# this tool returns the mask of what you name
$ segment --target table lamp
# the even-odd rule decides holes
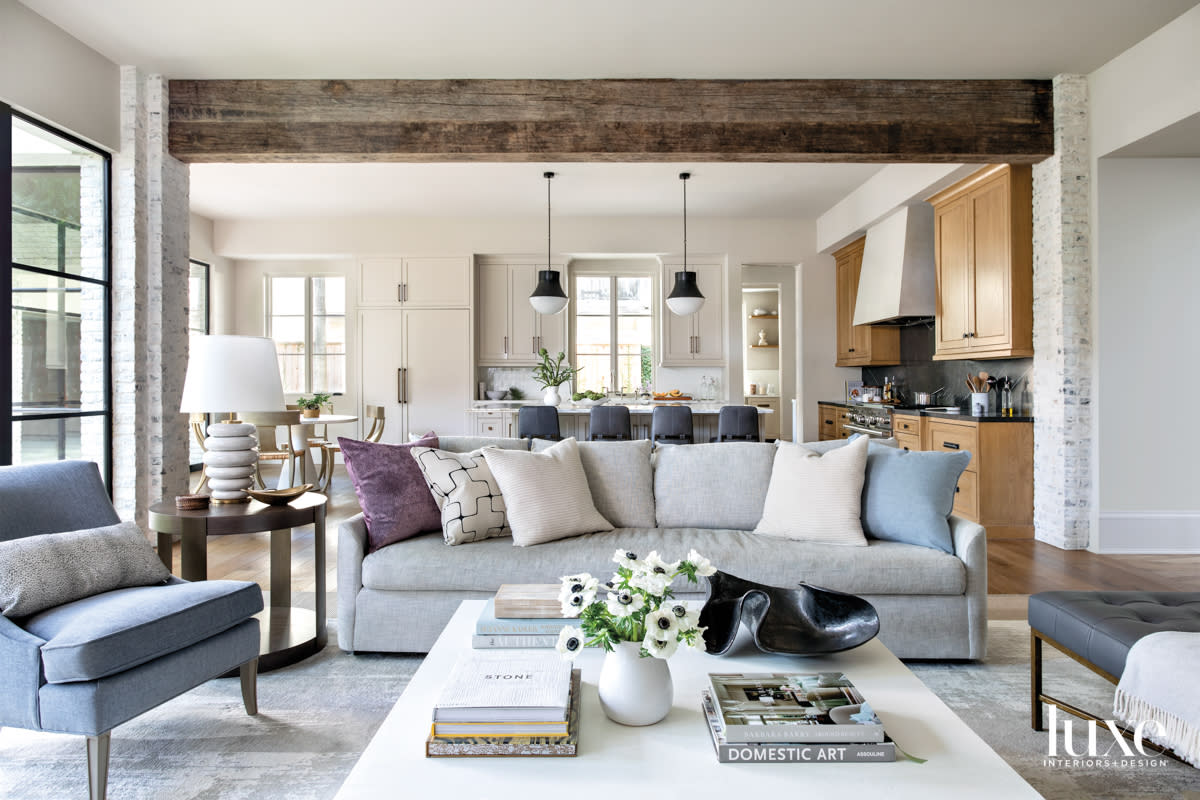
[[[212,501],[216,503],[237,503],[250,501],[244,490],[252,486],[258,456],[255,426],[237,421],[237,412],[283,411],[285,406],[275,342],[265,337],[210,335],[192,337],[180,411],[184,413],[227,414],[227,419],[208,426],[203,460],[209,480]]]

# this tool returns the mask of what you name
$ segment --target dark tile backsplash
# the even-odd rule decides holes
[[[946,391],[937,396],[936,401],[939,405],[956,405],[966,410],[969,405],[969,390],[965,383],[966,376],[984,371],[993,376],[1010,376],[1014,381],[1024,376],[1015,389],[1016,414],[1032,414],[1032,358],[980,360],[933,361],[934,343],[933,323],[901,328],[901,365],[882,367],[863,367],[862,379],[866,385],[883,386],[885,376],[894,377],[902,402],[911,402],[913,392],[934,390],[943,387]],[[993,392],[992,406],[998,405],[998,393]]]

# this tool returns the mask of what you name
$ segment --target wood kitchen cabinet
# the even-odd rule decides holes
[[[899,328],[888,326],[853,325],[853,321],[865,243],[865,236],[834,252],[836,274],[837,354],[835,366],[844,367],[899,364],[900,360]]]
[[[721,262],[689,263],[688,269],[697,273],[697,284],[706,301],[697,313],[683,317],[672,314],[665,301],[673,286],[676,272],[682,270],[681,263],[664,263],[661,276],[661,301],[659,311],[661,333],[660,366],[670,367],[691,366],[726,366],[725,269]]]
[[[471,258],[466,256],[445,257],[396,257],[368,258],[359,260],[359,307],[420,308],[467,307],[471,304]]]
[[[555,315],[538,315],[529,302],[529,297],[536,286],[539,270],[546,269],[545,263],[503,263],[481,260],[477,266],[477,351],[478,363],[483,366],[532,366],[539,362],[538,351],[543,347],[553,355],[566,350],[566,331],[569,308]],[[564,286],[567,282],[563,264],[555,264],[552,268],[560,271]]]
[[[759,415],[760,430],[763,441],[777,440],[780,435],[780,397],[764,397],[756,395],[744,395],[745,404],[759,408],[770,409],[772,413]]]
[[[1032,186],[1030,165],[992,165],[927,199],[934,206],[937,289],[934,360],[1007,358],[1032,356]]]
[[[837,439],[838,426],[837,415],[838,408],[834,406],[818,404],[819,420],[819,425],[818,440],[823,441]]]

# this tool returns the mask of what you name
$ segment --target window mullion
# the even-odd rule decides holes
[[[313,279],[310,275],[305,282],[305,306],[304,310],[305,330],[305,382],[306,392],[311,394],[314,390],[312,385],[313,367],[313,337],[312,333],[313,321]]]

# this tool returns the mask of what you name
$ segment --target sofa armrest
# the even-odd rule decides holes
[[[952,514],[949,521],[955,553],[965,565],[967,577],[966,588],[967,611],[970,621],[970,659],[983,659],[986,654],[987,606],[988,585],[987,580],[987,554],[986,531],[983,526]]]
[[[338,530],[337,573],[338,586],[337,595],[338,644],[341,649],[348,652],[354,652],[354,632],[357,598],[359,592],[362,588],[362,564],[368,550],[368,537],[364,514],[360,513],[341,523]]]
[[[0,726],[10,726],[36,730],[41,728],[38,700],[39,690],[42,683],[41,652],[40,648],[46,641],[21,628],[6,617],[0,616]]]

